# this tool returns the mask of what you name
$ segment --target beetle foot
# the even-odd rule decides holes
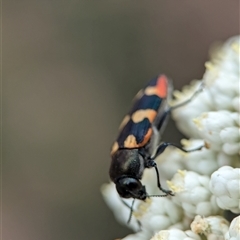
[[[167,196],[169,195],[174,196],[174,194],[171,190],[167,190],[162,188],[160,190],[165,193],[166,193],[166,197]]]

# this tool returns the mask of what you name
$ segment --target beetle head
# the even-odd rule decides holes
[[[138,179],[131,177],[126,176],[119,178],[116,182],[116,187],[117,191],[122,198],[134,198],[142,200],[145,200],[147,197],[146,189],[145,188]]]

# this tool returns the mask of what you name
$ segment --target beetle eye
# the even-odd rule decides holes
[[[134,189],[140,187],[141,189],[141,185],[140,181],[136,180],[138,179],[132,178],[127,177],[122,179],[118,182],[121,184],[121,185],[126,187],[130,189]]]
[[[129,190],[134,190],[140,188],[141,188],[141,183],[138,181],[134,179],[129,180],[131,181],[126,181],[125,184]]]
[[[141,182],[138,179],[127,177],[119,179],[116,183],[116,188],[120,196],[124,198],[135,198],[143,200],[145,200],[147,195],[145,190],[145,186],[142,186]]]

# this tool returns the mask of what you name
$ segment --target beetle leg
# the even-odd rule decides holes
[[[163,153],[165,149],[169,146],[173,146],[177,148],[182,151],[187,153],[196,151],[201,150],[204,146],[203,144],[202,146],[189,150],[187,150],[176,144],[172,143],[162,142],[164,143],[162,143],[158,146],[155,154],[151,159],[154,159],[162,153]]]
[[[193,100],[199,93],[203,91],[204,85],[204,83],[202,82],[199,89],[196,90],[190,98],[185,101],[174,106],[170,107],[168,111],[171,111],[175,109],[183,106],[187,104]]]
[[[159,117],[158,123],[157,121],[156,127],[158,130],[159,131],[162,129],[160,128],[164,129],[165,128],[165,124],[164,124],[168,118],[169,115],[171,111],[171,108],[170,108],[166,110],[165,111],[161,117],[160,119]]]
[[[160,181],[160,176],[157,166],[156,162],[152,159],[149,159],[147,162],[146,166],[147,168],[151,168],[154,167],[156,172],[157,178],[157,185],[160,190],[166,194],[165,196],[172,195],[170,196],[174,196],[173,192],[171,190],[167,190],[163,188],[162,187]]]
[[[146,163],[146,167],[149,168],[154,167],[157,175],[157,185],[160,190],[165,193],[166,193],[166,197],[168,195],[174,196],[174,194],[169,190],[163,189],[160,183],[160,175],[157,166],[156,162],[153,160],[158,156],[169,146],[173,146],[181,150],[182,151],[187,153],[190,152],[201,150],[204,146],[201,146],[197,148],[189,150],[187,150],[173,143],[168,143],[164,142],[158,146],[157,150],[154,156],[149,159]]]
[[[160,130],[164,124],[164,123],[167,119],[172,110],[174,110],[187,104],[193,100],[200,92],[202,92],[204,85],[203,83],[201,84],[199,89],[195,91],[191,97],[185,101],[174,106],[169,107],[164,111],[162,115],[159,119],[156,124],[157,129]]]

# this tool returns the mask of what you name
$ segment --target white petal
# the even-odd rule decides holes
[[[239,240],[240,238],[240,216],[239,216],[235,218],[234,218],[231,223],[229,229],[230,230],[226,233],[225,238],[227,240]]]

